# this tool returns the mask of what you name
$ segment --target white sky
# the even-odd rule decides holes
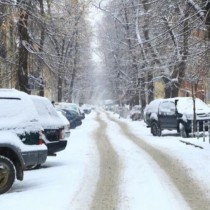
[[[55,157],[48,157],[47,161],[42,169],[36,170],[26,171],[23,182],[17,181],[9,192],[0,196],[0,210],[21,210],[25,209],[30,210],[87,210],[99,175],[99,155],[97,151],[95,141],[92,137],[92,132],[99,126],[95,119],[97,113],[93,112],[87,116],[82,125],[71,132],[66,150],[62,151]],[[120,133],[118,125],[108,120],[104,114],[102,114],[102,119],[108,123],[107,132],[114,149],[118,153],[120,161],[124,168],[124,172],[121,176],[120,193],[122,199],[117,210],[173,210],[182,209],[187,210],[188,207],[175,188],[171,188],[171,184],[169,179],[150,156],[149,156]],[[165,135],[162,137],[153,137],[150,133],[150,129],[142,122],[133,122],[128,119],[118,119],[118,115],[111,114],[117,119],[126,122],[132,131],[136,135],[144,139],[148,143],[174,157],[188,167],[188,171],[193,177],[197,181],[206,188],[206,192],[210,193],[210,166],[209,162],[210,156],[210,145],[207,138],[204,143],[202,139],[187,139],[187,141],[192,142],[197,145],[201,145],[204,149],[201,149],[181,143],[182,138],[177,136]]]
[[[90,3],[90,8],[88,16],[88,18],[87,18],[90,22],[92,27],[93,37],[91,45],[92,51],[92,56],[95,63],[100,66],[101,61],[99,49],[98,51],[99,44],[98,41],[98,35],[97,33],[98,27],[102,20],[103,14],[103,12],[101,10],[94,6],[95,4],[97,7],[100,0],[95,0],[91,5]]]

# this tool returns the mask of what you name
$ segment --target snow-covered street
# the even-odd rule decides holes
[[[43,210],[47,209],[54,210],[153,210],[159,209],[164,210],[185,210],[192,209],[201,210],[206,210],[210,209],[210,180],[209,176],[210,172],[210,145],[207,138],[205,143],[202,139],[184,139],[171,132],[164,132],[162,137],[153,137],[150,133],[150,129],[141,121],[132,122],[130,119],[119,119],[119,115],[99,110],[87,115],[81,126],[71,131],[71,135],[68,140],[67,148],[55,157],[48,157],[47,161],[41,169],[26,171],[24,179],[22,182],[17,181],[9,192],[0,196],[0,210],[21,210],[25,209],[30,210]],[[182,143],[184,141],[190,142],[191,144]]]

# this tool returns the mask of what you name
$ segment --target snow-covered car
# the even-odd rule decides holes
[[[192,131],[192,127],[193,123],[192,122],[194,118],[193,103],[193,99],[190,97],[175,97],[177,98],[161,99],[157,99],[152,101],[146,108],[144,114],[144,120],[148,127],[151,127],[151,133],[155,136],[160,136],[163,129],[173,130],[177,130],[178,134],[179,132],[182,137],[188,137],[190,132]],[[203,128],[208,129],[207,122],[210,122],[210,107],[201,100],[196,97],[195,102],[196,129],[197,127],[200,132]]]
[[[141,107],[141,105],[137,105],[133,106],[133,107],[129,113],[129,117],[134,121],[139,120],[142,118]]]
[[[61,110],[64,111],[65,115],[65,117],[69,120],[70,124],[70,128],[73,129],[81,125],[82,125],[82,121],[85,117],[84,114],[85,116],[84,112],[82,113],[78,105],[74,103],[70,103],[63,102],[59,103],[56,107]]]
[[[83,104],[81,107],[81,108],[85,114],[90,114],[92,110],[92,106],[88,104]]]
[[[9,190],[15,180],[15,176],[19,180],[23,180],[23,171],[29,167],[33,166],[37,166],[44,163],[47,158],[47,147],[43,144],[42,137],[42,127],[38,119],[38,115],[34,106],[28,94],[14,89],[0,89],[0,156],[0,194],[5,192]]]
[[[82,119],[78,112],[74,111],[76,110],[68,109],[62,109],[62,110],[65,114],[65,116],[68,120],[70,123],[70,128],[73,129],[74,129],[79,126],[82,125]]]
[[[44,137],[43,139],[48,149],[48,156],[55,156],[57,152],[63,151],[66,147],[67,145],[67,141],[65,138],[65,129],[64,131],[65,124],[62,120],[57,113],[55,108],[52,104],[50,100],[48,98],[39,96],[32,95],[30,96],[35,106],[38,113],[38,118],[43,128]]]
[[[85,117],[85,113],[82,111],[81,111],[80,107],[76,104],[74,103],[60,102],[57,107],[60,109],[67,110],[73,110],[78,113],[78,114],[82,121]]]

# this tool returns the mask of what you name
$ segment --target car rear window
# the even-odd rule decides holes
[[[0,118],[16,117],[16,116],[21,114],[23,111],[22,106],[22,102],[20,98],[7,98],[3,97],[5,98],[0,97]]]
[[[29,132],[31,133],[26,133],[19,135],[18,135],[24,144],[30,145],[34,145],[38,144],[39,137],[39,133],[38,132],[34,133],[35,132]]]

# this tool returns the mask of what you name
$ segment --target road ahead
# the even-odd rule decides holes
[[[126,124],[111,117],[108,114],[98,113],[96,119],[100,127],[95,131],[94,136],[100,156],[100,174],[99,178],[92,202],[91,210],[135,209],[141,210],[166,209],[171,205],[171,209],[179,209],[210,210],[210,201],[201,189],[198,183],[193,180],[188,173],[188,170],[181,165],[180,162],[159,150],[151,146],[141,139],[136,136],[131,132]],[[119,142],[121,136],[121,141],[126,141],[125,145],[135,147],[131,151],[136,151],[135,158],[137,155],[140,163],[134,161],[139,170],[135,172],[135,168],[130,168],[131,172],[136,175],[136,187],[139,191],[139,195],[133,195],[133,200],[137,199],[142,200],[142,205],[137,206],[132,204],[132,200],[127,200],[124,198],[128,198],[126,190],[130,186],[124,187],[122,185],[129,185],[131,180],[126,181],[125,177],[126,171],[128,160],[125,160],[125,155],[132,159],[132,154],[127,154],[122,150],[127,151],[123,147],[124,142]],[[113,135],[110,135],[114,126],[118,128],[118,132]],[[156,194],[156,199],[152,198],[154,193]],[[147,178],[149,179],[145,179],[145,173]]]

